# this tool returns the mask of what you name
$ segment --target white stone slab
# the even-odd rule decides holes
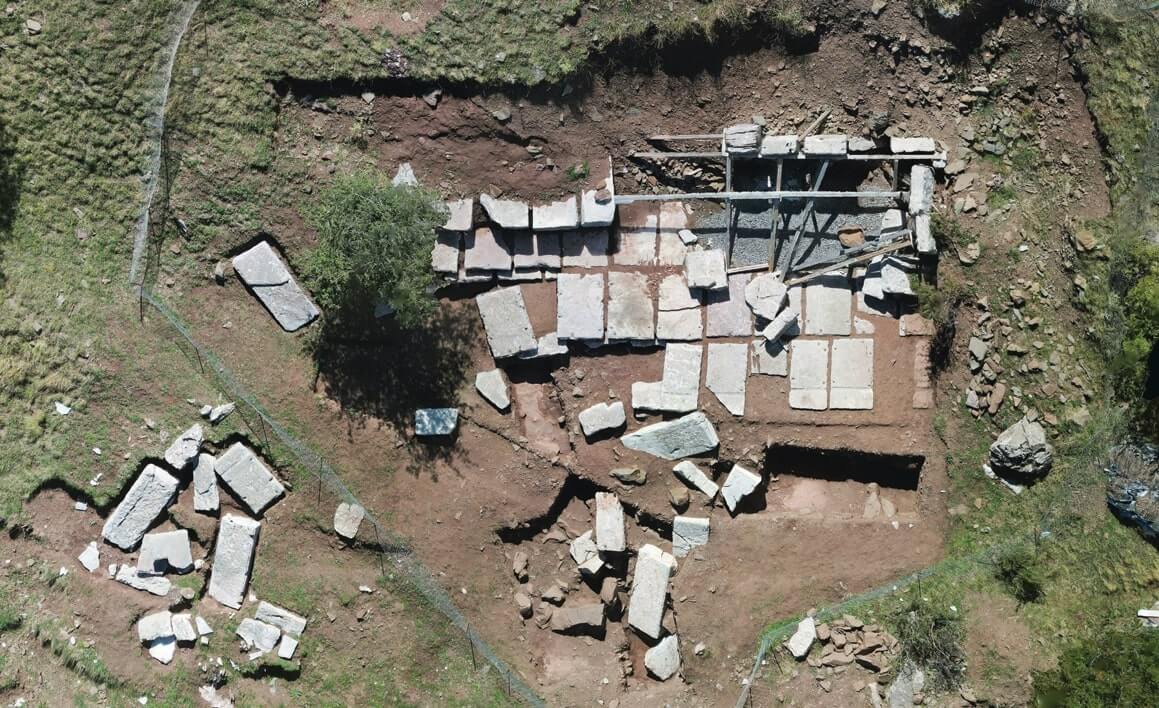
[[[644,661],[647,671],[661,681],[666,681],[679,671],[681,661],[680,657],[678,636],[674,634],[665,637],[655,646],[648,649],[645,653]]]
[[[881,263],[880,279],[881,291],[886,295],[906,297],[911,297],[915,295],[911,285],[907,271],[899,263],[892,259],[887,259]]]
[[[706,295],[707,307],[707,319],[706,336],[711,337],[749,337],[753,334],[752,313],[745,301],[744,292],[750,278],[749,274],[737,274],[728,278],[728,291],[711,291]]]
[[[890,209],[883,212],[881,226],[881,236],[888,238],[895,235],[904,228],[904,218],[901,209]]]
[[[779,273],[763,273],[751,278],[744,291],[745,300],[754,314],[768,320],[774,320],[787,301],[787,289]]]
[[[832,369],[829,407],[835,409],[873,409],[874,353],[874,340],[870,338],[835,339],[832,345]]]
[[[292,659],[298,645],[299,640],[287,634],[283,634],[278,646],[278,654],[279,658],[287,661]]]
[[[656,246],[659,224],[659,208],[655,202],[637,202],[619,207],[619,226],[616,241],[616,251],[613,255],[613,262],[618,265],[635,266],[652,266],[656,260]]]
[[[659,302],[658,309],[662,312],[692,309],[700,307],[700,300],[696,293],[688,286],[687,281],[682,274],[673,274],[664,277],[659,287]]]
[[[468,273],[495,272],[511,272],[513,265],[512,250],[505,233],[500,230],[487,227],[480,227],[464,234],[464,268]]]
[[[913,216],[914,240],[918,252],[924,255],[936,255],[938,250],[937,244],[931,230],[931,218],[929,214],[925,213]]]
[[[697,341],[703,338],[703,316],[700,308],[673,311],[662,311],[657,314],[656,336],[661,342],[678,341]]]
[[[767,342],[774,343],[780,341],[786,337],[795,336],[801,333],[800,318],[797,310],[791,306],[785,308],[778,313],[760,333]]]
[[[179,471],[184,469],[195,461],[204,438],[203,430],[200,424],[194,424],[175,439],[166,450],[164,454],[164,460],[172,468]]]
[[[138,544],[144,534],[156,519],[172,502],[178,486],[178,481],[157,465],[148,464],[138,477],[104,524],[102,535],[106,541],[126,551],[131,550]]]
[[[848,152],[853,153],[867,153],[876,152],[877,146],[874,140],[869,139],[862,137],[854,137],[850,136],[847,145]]]
[[[929,166],[918,164],[911,166],[910,177],[910,193],[908,207],[910,215],[930,213],[932,209],[935,184],[935,179],[933,171]]]
[[[797,409],[822,410],[828,408],[829,352],[829,340],[805,340],[797,339],[790,344],[790,407]]]
[[[127,564],[123,564],[115,572],[115,580],[135,589],[161,597],[166,596],[172,588],[172,584],[168,578],[151,574],[145,574],[139,573],[137,567]]]
[[[608,266],[609,234],[606,229],[586,229],[579,231],[561,233],[562,264],[563,268],[602,268]]]
[[[849,335],[852,327],[852,293],[848,279],[845,275],[838,273],[828,273],[815,279],[808,284],[805,291],[804,335]]]
[[[474,201],[472,197],[467,199],[446,201],[448,217],[442,228],[444,231],[459,232],[463,232],[471,230],[473,223],[473,215]]]
[[[599,555],[599,551],[593,538],[593,530],[590,530],[572,540],[569,547],[570,555],[584,575],[597,576],[604,566]]]
[[[138,572],[161,574],[170,573],[186,573],[193,570],[193,562],[188,532],[185,528],[174,531],[147,534],[143,537],[137,564]]]
[[[816,633],[815,620],[811,617],[806,617],[799,622],[797,629],[787,642],[787,645],[790,652],[796,659],[802,659],[807,655],[816,637]]]
[[[181,644],[191,644],[197,640],[198,635],[194,627],[191,615],[182,613],[172,615],[172,625],[173,633],[177,642]]]
[[[734,464],[723,484],[720,492],[727,508],[731,512],[735,512],[738,505],[761,484],[761,476],[738,465]]]
[[[208,622],[199,615],[195,617],[195,624],[197,632],[199,636],[206,636],[213,633],[213,631]]]
[[[701,344],[689,344],[673,343],[666,345],[663,373],[661,383],[662,406],[656,410],[681,413],[695,410],[698,406],[703,348]]]
[[[457,428],[459,412],[457,408],[427,408],[416,410],[414,428],[416,437],[435,437],[448,436],[454,433]]]
[[[574,230],[580,226],[577,198],[573,196],[564,200],[542,205],[534,206],[532,210],[532,226],[537,232],[544,231]]]
[[[579,413],[578,418],[584,435],[589,438],[611,430],[619,429],[626,424],[626,413],[622,402],[618,401],[612,403],[600,403],[590,407]]]
[[[762,127],[755,123],[743,123],[729,126],[724,129],[723,142],[726,150],[731,154],[757,154],[762,134]]]
[[[169,664],[175,655],[176,641],[172,624],[172,615],[168,610],[143,616],[138,622],[137,626],[139,641],[144,644],[150,655],[162,664]]]
[[[244,444],[239,442],[231,446],[215,463],[215,470],[219,478],[240,501],[255,515],[259,515],[285,493],[285,488],[256,454]]]
[[[848,135],[832,134],[820,134],[805,137],[802,150],[805,155],[814,156],[841,156],[847,153]]]
[[[686,277],[689,287],[713,291],[725,289],[728,285],[728,280],[724,252],[718,249],[694,250],[686,252],[684,264]]]
[[[706,382],[706,388],[713,393],[725,408],[734,415],[740,416],[744,415],[747,374],[748,345],[743,343],[709,343],[708,348]]]
[[[243,640],[247,650],[255,650],[263,653],[271,651],[276,647],[282,633],[277,627],[251,618],[244,618],[235,633]]]
[[[207,594],[222,604],[235,609],[240,609],[244,600],[261,525],[258,521],[226,513],[220,521],[213,562]]]
[[[643,550],[650,547],[650,543],[643,547],[637,557],[628,609],[628,624],[646,635],[655,639],[659,638],[667,598],[668,584],[672,568],[669,564],[664,562],[659,555],[662,551],[655,547],[655,553],[647,553]]]
[[[665,459],[673,460],[704,454],[716,449],[719,444],[719,439],[713,425],[702,412],[698,411],[677,419],[654,424],[640,429],[621,438],[621,442],[628,448],[650,454]]]
[[[480,202],[489,219],[500,227],[506,229],[530,229],[530,211],[527,204],[521,201],[496,199],[485,193],[480,196]]]
[[[100,557],[99,548],[97,542],[93,541],[88,544],[78,557],[78,560],[85,569],[90,573],[95,571],[100,566]]]
[[[306,295],[268,241],[262,241],[247,251],[234,257],[232,263],[238,276],[255,294],[283,329],[292,332],[308,324],[318,317],[319,311]]]
[[[509,409],[511,403],[507,383],[501,369],[493,369],[488,371],[480,372],[476,375],[475,385],[478,392],[499,411],[505,411]]]
[[[680,266],[684,264],[687,248],[679,233],[689,226],[689,215],[687,207],[681,202],[664,202],[660,204],[659,221],[659,240],[657,264],[661,266]]]
[[[700,468],[690,461],[685,460],[676,464],[673,469],[674,474],[684,482],[707,496],[710,502],[715,498],[719,490],[719,486],[706,475]]]
[[[493,358],[500,359],[536,350],[537,346],[525,305],[521,287],[513,286],[494,290],[476,295],[476,302],[482,317]]]
[[[654,341],[655,331],[653,300],[649,292],[647,275],[642,272],[613,272],[607,273],[608,283],[607,340],[611,342],[624,341]]]
[[[559,270],[562,266],[562,257],[561,234],[557,232],[529,232],[523,231],[512,233],[513,247],[513,263],[516,270],[552,269]]]
[[[305,630],[307,621],[304,617],[281,607],[265,601],[260,601],[254,619],[274,626],[294,637],[300,637]]]
[[[602,552],[622,552],[626,550],[625,520],[622,506],[617,496],[612,493],[596,492],[595,497],[596,510],[595,533],[595,540],[597,548]]]
[[[365,510],[361,505],[346,502],[341,502],[336,508],[333,521],[334,530],[339,536],[347,540],[354,539],[357,535],[361,523],[365,516]]]
[[[937,150],[936,144],[933,138],[927,137],[891,137],[890,142],[891,151],[896,154],[933,153]]]
[[[615,192],[611,158],[609,157],[608,177],[594,189],[584,190],[581,195],[581,206],[580,211],[581,225],[586,228],[591,227],[610,227],[614,222],[616,211],[614,200]]]
[[[193,503],[195,511],[205,513],[215,513],[219,508],[220,500],[215,469],[216,459],[212,454],[202,453],[198,457],[198,461],[193,473],[192,485],[194,494]]]
[[[605,331],[604,322],[604,274],[600,273],[589,274],[561,273],[557,281],[557,337],[561,340],[603,340]]]
[[[707,545],[709,538],[709,519],[683,516],[675,516],[673,522],[673,534],[672,539],[673,555],[678,558],[685,557],[696,547]]]
[[[799,139],[797,135],[766,135],[762,140],[759,153],[763,157],[782,157],[795,156],[799,148]]]

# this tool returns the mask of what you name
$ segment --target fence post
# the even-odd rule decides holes
[[[386,575],[384,561],[383,555],[384,555],[383,547],[379,533],[379,527],[376,521],[373,525],[375,532],[378,549],[378,554],[380,565],[380,570],[383,577],[387,576]]]
[[[475,648],[473,639],[471,635],[471,631],[469,621],[466,626],[466,637],[470,647],[473,668],[476,672],[478,669]]]

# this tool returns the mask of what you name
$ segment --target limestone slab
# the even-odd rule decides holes
[[[294,637],[300,637],[307,627],[307,620],[301,616],[284,608],[265,601],[260,601],[254,619],[274,626]]]
[[[365,510],[362,506],[355,503],[341,502],[336,508],[333,521],[334,530],[340,537],[350,540],[356,537],[361,523],[365,516]]]
[[[262,241],[247,251],[234,257],[231,262],[240,279],[249,287],[285,331],[295,331],[315,320],[320,312],[299,285],[268,241]]]
[[[480,372],[476,375],[475,386],[478,392],[499,411],[505,411],[509,409],[511,403],[507,383],[501,369],[493,369],[488,371]]]
[[[480,202],[489,219],[500,227],[506,229],[530,229],[530,211],[527,204],[521,201],[498,199],[485,193],[480,196]]]
[[[799,139],[797,135],[767,135],[762,139],[759,152],[762,157],[782,157],[795,156],[799,147]]]
[[[655,331],[653,301],[648,291],[648,279],[645,274],[633,272],[609,272],[607,276],[608,280],[608,305],[606,338],[611,342],[632,340],[641,341],[651,341],[655,339]]]
[[[706,388],[713,393],[725,408],[734,415],[740,416],[744,415],[747,374],[748,345],[743,343],[709,343],[708,347],[706,381]]]
[[[602,273],[586,274],[568,273],[561,273],[557,281],[557,337],[561,340],[602,340],[604,336],[604,288],[605,278]]]
[[[570,352],[565,344],[561,344],[558,339],[557,333],[551,332],[537,339],[537,346],[535,352],[527,352],[519,354],[517,358],[524,359],[540,359],[566,355]]]
[[[659,234],[657,264],[661,266],[680,266],[684,264],[687,248],[679,233],[689,225],[689,216],[687,207],[681,202],[664,202],[660,205],[659,220]]]
[[[513,265],[512,250],[505,233],[499,229],[487,227],[480,227],[464,235],[464,254],[463,265],[468,274],[486,272],[511,272]]]
[[[765,326],[761,333],[767,342],[773,343],[780,342],[783,338],[800,334],[800,318],[797,310],[791,306],[785,308]]]
[[[179,471],[184,469],[195,461],[204,438],[203,430],[200,424],[194,424],[175,439],[164,453],[164,460],[172,468]]]
[[[673,460],[705,454],[716,449],[719,444],[719,439],[713,425],[702,412],[698,411],[673,420],[654,424],[640,429],[621,438],[621,442],[628,448],[650,454],[664,459]]]
[[[723,291],[710,291],[707,295],[707,317],[706,336],[711,337],[749,337],[753,334],[752,313],[745,301],[744,292],[750,278],[749,274],[737,274],[728,278],[728,289]]]
[[[562,234],[558,232],[542,232],[538,230],[534,233],[525,231],[512,233],[513,247],[513,264],[515,269],[548,269],[559,270],[562,266],[562,249],[561,240]]]
[[[685,274],[689,287],[713,291],[728,288],[729,281],[726,270],[725,256],[724,252],[718,249],[688,251],[684,260]]]
[[[214,513],[219,509],[220,500],[215,469],[216,459],[212,454],[202,453],[198,457],[198,461],[193,472],[192,486],[194,494],[193,503],[195,512]]]
[[[805,137],[802,150],[805,155],[812,156],[841,156],[847,154],[848,136],[839,134],[822,134],[820,135],[812,135]]]
[[[192,644],[198,637],[191,615],[185,613],[172,615],[172,625],[173,633],[177,642],[181,644]]]
[[[690,461],[685,460],[678,463],[674,466],[673,471],[676,477],[706,495],[710,502],[715,498],[719,490],[719,486],[706,475],[700,468]]]
[[[605,229],[585,229],[580,231],[564,232],[560,234],[562,255],[562,267],[567,268],[602,268],[607,266],[609,262],[609,232]]]
[[[734,464],[722,486],[720,492],[727,508],[731,512],[735,512],[737,507],[743,499],[757,489],[761,482],[761,476],[738,465]]]
[[[537,350],[537,342],[534,336],[521,289],[518,285],[489,291],[476,296],[476,302],[482,317],[492,355],[497,360]]]
[[[673,311],[662,311],[657,314],[656,338],[662,342],[679,341],[693,341],[700,340],[703,336],[703,316],[700,308]]]
[[[599,554],[599,550],[593,538],[594,531],[590,530],[572,540],[569,547],[570,555],[577,565],[582,574],[596,576],[604,566]]]
[[[929,213],[924,213],[913,216],[914,240],[918,252],[924,255],[936,255],[938,251],[936,242],[932,234],[931,225],[931,217]]]
[[[932,211],[935,183],[934,172],[929,166],[918,164],[911,166],[910,177],[910,193],[908,207],[910,215],[927,214]]]
[[[415,435],[421,437],[428,437],[447,436],[452,434],[456,431],[459,412],[457,408],[429,408],[415,410]]]
[[[447,219],[442,227],[444,231],[463,232],[471,230],[473,223],[473,216],[474,202],[473,198],[458,200],[453,200],[445,202],[447,209]]]
[[[160,514],[172,502],[178,486],[178,481],[157,465],[148,464],[107,519],[102,531],[102,536],[110,543],[126,551],[131,550],[138,544],[144,534]]]
[[[436,235],[435,243],[432,249],[431,261],[433,270],[437,273],[445,275],[453,275],[459,272],[460,264],[460,253],[464,232],[450,231],[439,231]]]
[[[698,405],[703,347],[698,344],[689,344],[673,343],[666,345],[663,373],[661,383],[661,407],[655,410],[680,413],[694,411]]]
[[[281,636],[281,632],[277,627],[252,618],[246,618],[241,621],[236,632],[246,646],[247,650],[256,650],[264,653],[274,650]]]
[[[264,463],[250,448],[239,442],[231,446],[215,463],[215,470],[218,476],[234,495],[255,515],[260,514],[284,494],[285,488]]]
[[[579,413],[578,418],[583,432],[586,437],[590,438],[610,430],[620,429],[626,422],[626,416],[623,402],[617,401],[612,403],[600,403],[590,407]]]
[[[595,497],[596,508],[595,533],[595,540],[597,548],[602,552],[622,552],[626,550],[625,520],[622,506],[617,496],[612,493],[596,492]]]
[[[829,273],[812,280],[805,289],[804,335],[849,335],[852,327],[852,293],[848,279],[845,275],[838,273]]]
[[[752,278],[746,286],[744,292],[745,300],[754,314],[768,320],[774,320],[786,302],[788,289],[784,283],[779,273],[764,273]]]
[[[678,558],[685,557],[696,547],[707,545],[709,538],[709,519],[683,516],[675,516],[673,522],[673,555]]]
[[[655,639],[660,637],[663,617],[672,567],[661,559],[660,549],[654,547],[656,553],[647,553],[643,550],[651,545],[643,546],[637,557],[628,609],[628,624],[644,634]]]
[[[829,342],[825,340],[805,340],[797,339],[790,344],[790,407],[798,409],[823,410],[828,407],[828,388]]]
[[[547,204],[534,206],[532,210],[532,226],[537,232],[544,231],[575,230],[580,225],[578,205],[576,197],[572,196],[564,200],[554,202]]]
[[[696,293],[688,286],[686,278],[680,274],[671,274],[663,278],[659,287],[659,300],[658,309],[662,312],[692,309],[700,307],[700,300]]]
[[[786,343],[757,340],[752,342],[751,374],[782,376],[788,376],[788,349]]]
[[[615,192],[611,161],[609,157],[608,176],[595,189],[583,190],[581,194],[580,213],[581,225],[586,228],[593,227],[609,227],[613,224],[616,213],[616,207],[614,201]]]
[[[245,592],[249,579],[261,525],[258,521],[226,513],[220,521],[208,591],[208,595],[222,604],[235,609],[240,609],[245,597]]]
[[[934,153],[937,149],[934,139],[929,137],[891,137],[890,142],[890,148],[893,153],[898,154],[929,153]]]
[[[175,531],[147,534],[143,537],[137,566],[139,572],[162,574],[171,572],[181,574],[193,571],[193,562],[188,532],[185,528]]]
[[[140,573],[136,567],[128,564],[123,564],[116,571],[114,577],[116,581],[138,590],[162,597],[166,596],[172,588],[172,584],[168,578],[155,575],[151,573],[145,574]]]
[[[874,340],[870,338],[836,339],[832,345],[832,369],[829,407],[836,409],[873,409],[874,351]]]
[[[647,671],[659,680],[664,681],[670,678],[680,670],[680,662],[679,643],[677,635],[669,635],[663,639],[655,646],[648,649],[645,653],[644,661]]]

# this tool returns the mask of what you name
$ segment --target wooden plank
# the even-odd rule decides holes
[[[815,197],[810,197],[803,212],[803,217],[801,222],[789,245],[785,274],[786,276],[791,275],[793,267],[793,260],[795,255],[795,251],[800,238],[807,226],[809,219],[813,216],[816,204]],[[828,169],[830,162],[827,160],[822,163],[816,179],[813,184],[813,191],[818,191]]]
[[[768,267],[770,271],[775,269],[778,252],[777,243],[777,236],[781,199],[772,200],[773,205],[770,232],[770,237],[768,247]],[[777,159],[775,191],[781,191],[782,187],[783,160]]]
[[[911,245],[908,235],[903,238],[891,242],[887,245],[866,253],[862,253],[837,261],[815,265],[802,275],[785,281],[785,285],[793,285],[808,281],[818,276],[836,269],[846,267],[870,260],[877,256],[897,251]],[[751,265],[733,267],[727,270],[729,275],[765,270],[767,266],[763,264],[753,264]]]

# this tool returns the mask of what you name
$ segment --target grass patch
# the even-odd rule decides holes
[[[1159,694],[1159,631],[1135,628],[1131,630],[1114,630],[1100,635],[1097,640],[1073,643],[1063,652],[1057,669],[1034,675],[1035,705],[1041,708],[1068,706],[1083,707],[1152,705]]]
[[[964,630],[961,617],[941,601],[928,601],[920,596],[920,591],[911,592],[910,601],[902,606],[891,618],[890,623],[901,646],[900,663],[910,662],[926,671],[930,686],[937,690],[951,690],[960,685],[965,671],[965,654],[962,648]]]
[[[1033,549],[1022,544],[1001,549],[993,560],[995,577],[1017,601],[1020,605],[1038,601],[1042,598],[1044,582],[1044,572]]]

